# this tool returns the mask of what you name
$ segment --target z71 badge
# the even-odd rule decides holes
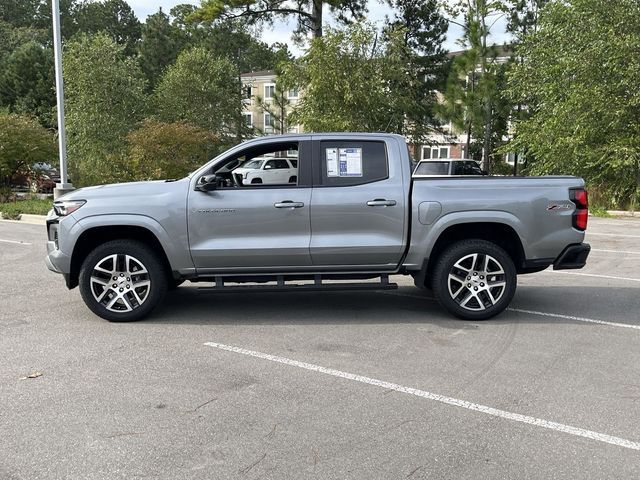
[[[547,211],[563,211],[572,210],[574,209],[574,205],[569,203],[570,204],[549,204],[547,207]]]

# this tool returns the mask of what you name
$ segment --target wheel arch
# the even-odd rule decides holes
[[[442,253],[447,247],[458,241],[473,239],[485,240],[495,244],[505,250],[512,260],[519,274],[523,268],[526,257],[523,243],[519,234],[511,225],[498,221],[478,221],[474,222],[456,223],[444,228],[435,241],[427,257],[419,274],[416,278],[416,284],[429,285],[429,274],[433,271],[435,264]]]
[[[82,264],[91,251],[100,245],[113,240],[125,240],[123,239],[135,240],[151,247],[158,255],[167,273],[167,279],[174,279],[173,270],[169,258],[165,249],[155,232],[147,227],[134,224],[123,223],[121,224],[99,225],[89,226],[80,233],[75,243],[71,257],[70,271],[67,286],[74,289],[78,284],[80,271]]]

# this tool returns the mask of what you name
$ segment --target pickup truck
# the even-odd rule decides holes
[[[68,289],[78,286],[84,302],[94,313],[110,321],[133,321],[145,317],[163,300],[166,292],[184,281],[209,282],[212,291],[246,291],[247,287],[274,290],[398,288],[389,275],[411,275],[417,287],[431,289],[442,308],[461,319],[480,320],[495,316],[508,306],[516,289],[517,275],[538,272],[552,265],[554,269],[583,268],[591,247],[583,242],[588,216],[587,193],[582,179],[568,176],[521,178],[480,176],[412,177],[410,156],[404,138],[393,134],[325,133],[260,137],[237,145],[182,179],[105,185],[78,189],[56,200],[47,218],[48,242],[47,268],[63,275]],[[290,156],[297,153],[295,183],[285,179],[282,184],[243,184],[233,171],[253,158]]]

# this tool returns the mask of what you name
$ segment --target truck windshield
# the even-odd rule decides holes
[[[449,161],[429,161],[427,162],[420,162],[414,173],[416,175],[449,175]]]

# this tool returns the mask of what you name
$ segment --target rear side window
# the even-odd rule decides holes
[[[265,169],[269,168],[270,169],[286,169],[290,168],[290,167],[287,161],[283,159],[277,159],[275,160],[269,160],[265,166]]]
[[[389,175],[387,152],[384,142],[366,141],[320,141],[319,161],[315,169],[315,177],[314,184],[322,186],[352,186],[375,182],[387,179]]]
[[[443,161],[444,162],[434,161],[430,161],[426,162],[421,162],[414,173],[416,175],[449,175],[449,162]]]

